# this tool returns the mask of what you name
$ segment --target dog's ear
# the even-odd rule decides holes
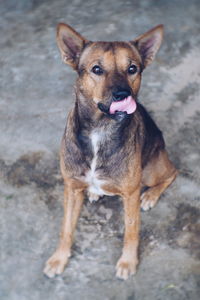
[[[138,50],[142,58],[144,67],[145,67],[150,64],[153,60],[155,56],[161,45],[163,37],[163,31],[164,27],[163,25],[159,25],[153,28],[149,31],[142,35],[138,37],[133,41],[132,42],[136,47]]]
[[[68,25],[63,23],[59,23],[57,27],[57,43],[61,53],[62,59],[64,63],[69,64],[72,68],[76,70],[77,68],[79,57],[82,50],[87,40],[84,38],[71,27]]]

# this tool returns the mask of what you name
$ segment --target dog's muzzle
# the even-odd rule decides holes
[[[121,121],[125,119],[130,117],[130,114],[126,114],[128,113],[125,111],[123,112],[117,111],[113,114],[110,114],[110,107],[107,106],[100,102],[98,104],[98,108],[105,114],[110,118],[120,122]]]
[[[115,91],[112,93],[112,97],[113,101],[120,101],[125,99],[129,97],[131,94],[129,90],[122,89],[120,90]]]
[[[130,91],[124,90],[119,90],[121,91],[113,92],[112,99],[112,101],[110,105],[109,106],[104,104],[100,102],[98,103],[98,107],[102,112],[110,117],[110,118],[115,119],[120,121],[134,113],[137,107],[135,99],[131,96]]]

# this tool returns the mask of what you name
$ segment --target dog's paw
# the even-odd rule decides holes
[[[153,193],[151,189],[150,187],[150,189],[144,192],[141,196],[141,207],[143,211],[147,211],[155,206],[158,200],[158,196]]]
[[[99,195],[89,192],[88,193],[88,198],[90,202],[90,203],[98,201],[100,197]]]
[[[63,272],[68,260],[68,257],[71,255],[65,255],[67,254],[57,250],[49,259],[46,263],[43,271],[46,276],[50,278],[52,278],[56,276],[56,275],[60,275]]]
[[[129,277],[130,276],[136,273],[136,269],[138,262],[138,260],[137,259],[127,260],[122,257],[121,257],[118,262],[116,266],[116,277],[120,279],[127,280]]]

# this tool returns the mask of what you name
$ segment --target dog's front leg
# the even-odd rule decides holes
[[[66,265],[68,261],[68,259],[71,255],[71,248],[73,241],[73,234],[76,227],[77,222],[83,202],[84,196],[83,190],[77,189],[73,190],[70,185],[65,184],[64,199],[64,218],[62,228],[59,245],[55,252],[46,263],[45,267],[44,272],[47,276],[51,278],[63,272]]]
[[[116,269],[117,269],[116,276],[119,278],[126,280],[128,277],[136,272],[136,267],[138,263],[138,242],[139,238],[140,216],[140,190],[138,187],[134,192],[129,195],[123,196],[124,210],[124,215],[125,213],[124,219],[125,223],[124,244],[122,254],[117,264]]]

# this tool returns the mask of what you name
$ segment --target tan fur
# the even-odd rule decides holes
[[[161,44],[163,32],[163,25],[158,26],[131,42],[89,42],[68,25],[60,24],[58,27],[57,40],[63,61],[73,67],[79,74],[76,84],[76,105],[69,115],[65,132],[63,137],[60,155],[60,164],[65,187],[64,194],[64,217],[59,245],[56,251],[46,264],[44,272],[47,276],[52,277],[62,273],[70,255],[73,241],[73,235],[82,206],[85,192],[90,185],[85,178],[90,170],[85,162],[84,157],[91,163],[92,159],[91,148],[84,155],[84,146],[78,145],[79,141],[76,132],[81,132],[86,146],[91,145],[87,141],[95,128],[97,132],[102,132],[112,137],[115,127],[122,125],[106,117],[98,108],[97,103],[102,102],[106,105],[110,105],[113,89],[119,86],[131,88],[131,94],[136,97],[140,87],[142,71],[153,59]],[[116,266],[116,273],[117,277],[124,279],[135,273],[138,262],[138,252],[140,220],[140,205],[145,211],[153,207],[161,194],[175,179],[177,172],[168,157],[166,150],[162,146],[162,138],[156,141],[154,154],[149,154],[148,160],[143,167],[144,160],[142,154],[152,150],[144,150],[145,132],[145,126],[142,114],[136,111],[134,118],[129,125],[129,134],[123,146],[113,153],[107,162],[114,162],[109,165],[111,169],[107,171],[109,175],[101,175],[99,180],[103,180],[101,187],[105,194],[115,194],[122,197],[124,208],[124,222],[125,226],[124,243],[122,254]],[[96,64],[103,69],[102,75],[98,76],[91,70]],[[127,70],[132,63],[137,67],[137,72],[132,75],[128,74]],[[82,127],[78,127],[77,123],[80,118],[90,122],[90,130],[84,122]],[[140,198],[141,186],[150,187]],[[94,195],[95,200],[99,199]]]

